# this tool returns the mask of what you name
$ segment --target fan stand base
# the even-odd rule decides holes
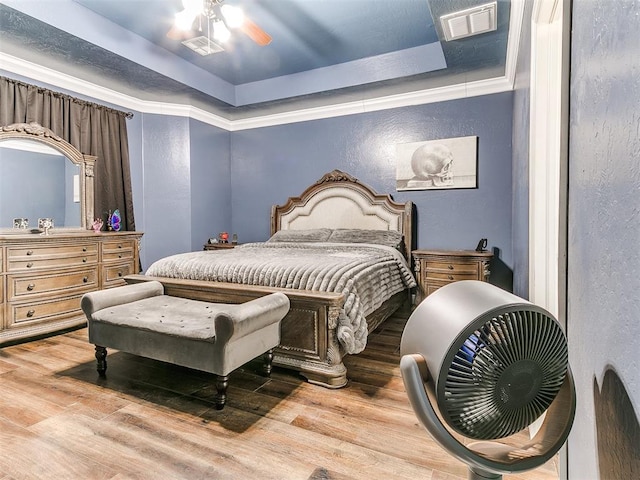
[[[468,475],[468,480],[502,480],[502,475],[489,472],[480,469],[476,469],[469,466]]]

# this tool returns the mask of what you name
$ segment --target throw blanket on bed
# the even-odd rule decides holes
[[[152,276],[211,281],[343,293],[345,297],[345,302],[338,321],[337,336],[346,353],[353,354],[358,353],[366,347],[367,325],[365,317],[381,306],[384,301],[402,290],[415,286],[415,281],[406,261],[398,251],[390,247],[369,244],[297,243],[280,242],[276,243],[251,243],[238,246],[234,249],[194,252],[175,255],[159,260],[150,266],[146,274]]]

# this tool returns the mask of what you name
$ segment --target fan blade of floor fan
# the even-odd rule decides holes
[[[265,46],[271,43],[272,37],[259,27],[259,26],[249,19],[245,17],[243,24],[239,27],[241,31],[251,38],[254,42],[261,46]]]

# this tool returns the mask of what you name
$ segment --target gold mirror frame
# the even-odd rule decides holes
[[[81,223],[80,228],[84,230],[89,229],[94,220],[94,165],[98,157],[84,154],[49,129],[35,122],[29,123],[18,123],[0,127],[0,141],[11,139],[34,140],[47,145],[59,151],[72,162],[80,168],[80,191]]]

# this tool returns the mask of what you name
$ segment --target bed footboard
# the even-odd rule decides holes
[[[287,289],[204,281],[174,279],[161,277],[153,277],[139,274],[125,277],[126,283],[138,283],[153,280],[162,282],[166,295],[210,302],[241,303],[278,291],[284,292],[289,298],[291,306],[289,312],[281,322],[281,342],[274,352],[273,365],[297,371],[311,383],[318,384],[330,388],[340,388],[347,384],[347,371],[342,361],[343,355],[337,341],[335,331],[344,296],[338,293],[299,291]]]

